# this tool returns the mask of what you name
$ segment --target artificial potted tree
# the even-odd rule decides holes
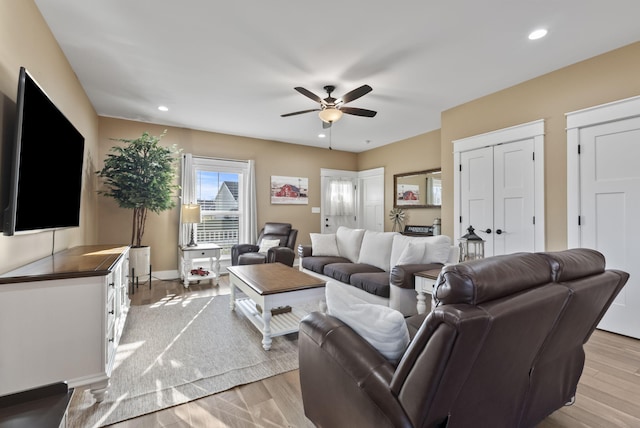
[[[166,134],[166,130],[159,136],[153,136],[146,132],[136,139],[113,139],[124,144],[112,147],[105,160],[103,168],[95,173],[104,180],[105,190],[98,190],[99,194],[115,199],[120,207],[133,210],[130,258],[130,268],[136,277],[150,274],[150,247],[142,245],[148,211],[158,213],[175,207],[174,191],[178,188],[176,181],[176,167],[179,151],[176,146],[164,147],[158,143]]]

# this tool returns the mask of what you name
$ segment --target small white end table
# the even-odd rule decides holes
[[[220,261],[221,247],[216,244],[199,244],[195,246],[179,245],[181,272],[184,287],[188,289],[190,281],[210,280],[214,281],[215,286],[219,285],[220,267]],[[205,276],[191,274],[193,259],[209,258],[209,264],[208,268],[209,274]]]
[[[427,310],[427,294],[431,300],[433,289],[441,269],[433,269],[431,270],[418,272],[414,274],[415,285],[415,289],[417,293],[417,308],[418,314],[424,314]],[[430,302],[429,306],[431,310],[433,305]]]

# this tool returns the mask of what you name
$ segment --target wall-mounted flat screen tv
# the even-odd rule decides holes
[[[84,153],[84,138],[73,125],[55,105],[23,66],[20,70],[16,103],[17,109],[12,164],[12,170],[9,176],[9,199],[3,215],[3,235],[11,235],[79,226]]]

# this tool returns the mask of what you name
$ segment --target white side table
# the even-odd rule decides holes
[[[433,289],[441,269],[435,269],[431,270],[418,272],[414,274],[415,285],[415,289],[417,293],[417,308],[418,314],[424,314],[427,310],[427,295],[429,295],[429,299],[431,300]],[[430,310],[432,305],[429,304]]]
[[[211,279],[217,287],[219,282],[220,262],[221,247],[216,244],[199,244],[195,246],[180,245],[179,247],[181,270],[184,288],[189,288],[189,281],[197,281]],[[193,259],[200,259],[203,258],[209,258],[209,274],[205,276],[197,275],[191,275],[192,263]]]

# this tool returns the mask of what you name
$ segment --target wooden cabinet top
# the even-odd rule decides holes
[[[114,265],[127,250],[129,246],[101,245],[88,245],[75,247],[51,255],[0,275],[0,284],[6,284],[22,282],[38,281],[107,275],[112,269]]]

